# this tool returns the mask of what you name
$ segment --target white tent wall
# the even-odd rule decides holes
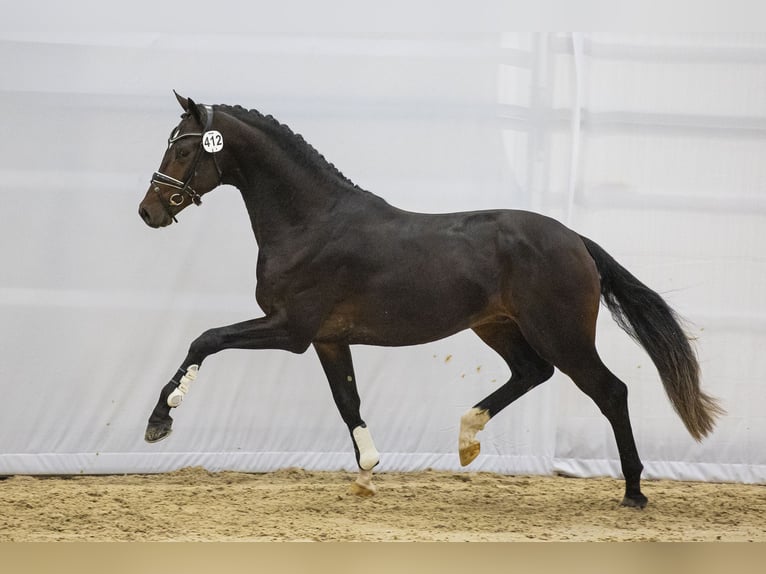
[[[158,231],[145,227],[136,210],[179,112],[170,89],[204,102],[239,104],[272,114],[301,134],[354,181],[402,208],[433,212],[503,207],[533,209],[558,218],[602,245],[646,283],[664,294],[689,321],[702,359],[705,389],[721,398],[728,412],[707,442],[695,444],[671,410],[649,358],[602,312],[597,345],[610,368],[628,383],[634,430],[648,476],[766,482],[763,359],[766,269],[760,249],[766,238],[761,152],[766,145],[766,37],[632,37],[591,34],[511,34],[512,23],[488,12],[481,33],[465,27],[460,10],[435,10],[426,3],[412,17],[431,26],[395,27],[394,10],[371,17],[359,13],[346,29],[335,22],[331,6],[312,15],[314,26],[279,25],[280,7],[254,8],[225,35],[212,32],[204,19],[187,18],[176,28],[139,17],[151,4],[139,1],[109,35],[81,24],[45,35],[21,19],[0,26],[0,100],[6,121],[0,140],[0,214],[2,273],[0,277],[0,474],[158,472],[190,465],[258,472],[291,465],[314,469],[355,468],[351,444],[313,350],[299,356],[275,351],[226,351],[207,359],[183,407],[174,411],[174,434],[156,446],[143,443],[144,426],[161,388],[179,365],[191,340],[205,329],[261,315],[252,295],[257,250],[238,191],[225,187],[210,194],[201,208],[184,210],[177,225]],[[456,449],[460,414],[507,380],[507,366],[469,332],[412,349],[353,348],[364,415],[383,457],[379,470],[460,469]],[[608,422],[565,376],[560,375],[510,406],[481,432],[482,454],[468,469],[507,473],[620,474]]]
[[[579,158],[570,187],[573,197],[562,216],[582,233],[596,239],[639,277],[663,294],[688,321],[689,332],[697,339],[705,389],[721,399],[728,412],[710,438],[698,446],[689,438],[665,398],[652,364],[605,316],[600,322],[598,345],[605,362],[629,385],[633,425],[646,468],[645,476],[713,480],[765,481],[762,440],[766,429],[762,406],[766,392],[762,386],[764,359],[755,351],[763,343],[766,275],[761,248],[766,242],[766,199],[762,187],[766,170],[759,159],[766,150],[766,105],[760,96],[766,89],[766,47],[762,37],[619,37],[593,34],[553,41],[557,62],[552,73],[562,88],[554,94],[554,109],[571,109],[572,94],[580,94],[580,132],[572,155]],[[572,474],[617,473],[616,452],[606,427],[591,416],[592,406],[570,385],[559,396],[560,417],[556,441],[556,468]],[[555,212],[565,190],[552,185],[546,210]],[[580,89],[566,89],[567,79]],[[580,42],[584,50],[569,49]]]

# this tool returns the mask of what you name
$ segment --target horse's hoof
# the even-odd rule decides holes
[[[172,420],[167,422],[157,423],[149,423],[145,433],[145,441],[148,443],[156,443],[168,437],[172,431]]]
[[[458,441],[459,456],[461,465],[465,466],[471,463],[480,453],[480,443],[475,438],[477,433],[482,430],[490,419],[489,413],[487,409],[481,409],[477,407],[473,407],[461,417],[460,430]]]
[[[620,505],[624,507],[628,507],[641,509],[645,508],[648,502],[647,497],[640,493],[630,496],[626,495],[623,499]]]
[[[472,442],[467,446],[459,449],[459,454],[460,462],[462,466],[466,466],[476,459],[480,452],[481,447],[479,442]]]
[[[365,497],[369,497],[375,495],[376,491],[375,486],[371,484],[365,485],[359,483],[355,481],[349,485],[349,493],[356,496]]]

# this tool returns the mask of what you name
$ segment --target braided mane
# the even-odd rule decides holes
[[[287,125],[280,123],[277,119],[270,115],[265,116],[255,109],[248,110],[238,105],[233,106],[221,104],[213,107],[228,113],[247,124],[261,129],[279,141],[291,151],[295,152],[308,163],[335,177],[343,183],[359,191],[365,191],[348,178],[300,135],[292,131]]]

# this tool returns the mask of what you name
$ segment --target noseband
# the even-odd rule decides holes
[[[198,207],[201,203],[201,196],[189,185],[196,174],[197,166],[204,152],[212,155],[220,183],[222,174],[214,153],[208,152],[204,149],[202,141],[197,149],[195,157],[191,167],[183,181],[174,178],[159,171],[155,172],[150,180],[154,190],[166,212],[177,224],[177,220],[172,213],[169,204],[175,207],[183,204],[186,196]],[[204,105],[206,120],[204,130],[198,133],[192,132],[182,134],[172,133],[168,140],[168,150],[175,142],[188,137],[202,137],[211,129],[214,111],[211,105]],[[163,185],[179,191],[181,193],[173,193],[166,202],[162,196],[159,185]]]

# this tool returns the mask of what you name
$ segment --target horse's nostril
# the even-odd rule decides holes
[[[140,207],[139,210],[139,214],[144,221],[146,223],[150,225],[151,223],[151,219],[150,215],[148,211],[145,207]]]

